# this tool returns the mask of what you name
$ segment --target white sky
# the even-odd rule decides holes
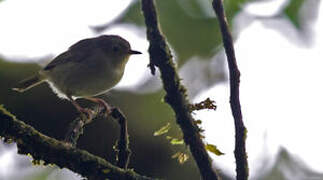
[[[265,172],[264,166],[270,168],[280,147],[284,147],[291,153],[316,171],[323,172],[323,158],[321,154],[323,147],[321,142],[323,121],[322,107],[323,97],[323,87],[322,83],[323,71],[322,35],[318,32],[322,32],[322,4],[317,22],[313,27],[316,34],[314,38],[315,42],[311,47],[305,48],[301,44],[301,48],[274,29],[270,29],[261,22],[266,20],[256,20],[240,33],[235,45],[238,64],[241,72],[241,100],[243,117],[248,130],[247,149],[249,160],[251,179],[258,179],[254,173]],[[220,157],[214,157],[215,163],[224,166],[222,170],[235,174],[235,160],[233,155],[234,145],[234,126],[229,104],[229,88],[227,83],[213,87],[202,94],[194,100],[198,102],[209,96],[216,100],[218,107],[217,112],[207,111],[201,112],[196,115],[197,119],[202,119],[208,142],[216,144],[227,155]],[[282,29],[288,29],[290,34],[298,33],[291,23],[287,19],[277,18],[275,23],[280,25]],[[270,9],[254,9],[248,5],[246,9],[248,13],[255,13],[260,12],[264,15],[272,15],[277,11],[277,7]],[[266,153],[268,157],[267,161],[261,161]],[[296,41],[301,42],[301,37]]]
[[[322,111],[323,93],[322,79],[323,75],[322,50],[322,23],[322,4],[318,20],[314,27],[316,33],[314,46],[308,48],[300,47],[291,42],[275,29],[269,29],[263,24],[263,20],[252,20],[250,25],[241,31],[235,45],[238,63],[241,71],[241,101],[244,119],[248,130],[247,148],[250,164],[251,176],[256,179],[254,175],[260,166],[262,155],[267,154],[272,163],[280,145],[284,147],[290,152],[298,157],[311,167],[318,171],[323,172],[323,145],[320,141],[322,137],[323,117]],[[81,39],[96,36],[88,27],[92,25],[102,24],[114,18],[129,4],[131,0],[119,0],[117,4],[106,0],[68,0],[52,0],[6,0],[0,4],[0,54],[18,60],[29,58],[39,58],[51,55],[55,56],[64,51],[72,44]],[[194,101],[199,101],[209,97],[215,100],[218,106],[217,111],[203,111],[196,114],[197,119],[203,119],[203,126],[206,130],[207,141],[217,145],[226,155],[219,157],[215,157],[215,163],[222,166],[221,170],[234,174],[234,159],[233,155],[234,141],[233,121],[228,102],[228,88],[225,83],[211,88],[200,94]],[[103,33],[108,34],[118,34],[127,39],[135,50],[143,51],[144,55],[132,57],[127,67],[125,76],[118,88],[132,88],[140,82],[145,75],[150,74],[147,67],[148,57],[147,51],[148,45],[145,39],[145,35],[130,26],[119,26]],[[286,4],[285,0],[278,3],[267,5],[249,5],[244,9],[247,13],[268,16],[275,14],[279,11],[279,4]],[[291,33],[298,34],[290,22],[282,17],[275,20],[283,29],[289,29]],[[5,160],[10,154],[6,153],[0,155],[1,163],[6,161],[8,167],[13,164]],[[0,174],[6,166],[2,163],[0,167]],[[262,148],[267,148],[266,153]]]
[[[11,0],[0,3],[0,21],[1,25],[0,32],[0,54],[8,57],[16,61],[22,61],[28,59],[37,59],[51,56],[55,56],[67,50],[69,46],[82,39],[97,36],[89,27],[96,25],[100,25],[112,20],[130,4],[131,0],[119,0],[117,4],[106,0],[97,0],[93,1],[87,0],[57,0],[53,1],[49,0],[30,0],[26,1],[22,0]],[[133,49],[143,52],[145,54],[138,56],[132,56],[126,68],[126,72],[122,81],[118,84],[118,88],[130,88],[137,84],[144,75],[149,73],[147,68],[142,68],[147,66],[149,60],[148,55],[145,51],[148,47],[148,42],[144,39],[145,33],[140,32],[130,25],[123,25],[107,30],[102,34],[117,34],[123,37],[129,41]],[[131,67],[132,71],[128,71],[129,67]]]

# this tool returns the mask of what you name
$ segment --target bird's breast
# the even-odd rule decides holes
[[[124,71],[124,67],[116,67],[109,63],[104,63],[99,64],[88,64],[80,63],[78,64],[74,63],[70,65],[66,64],[65,66],[61,67],[56,67],[49,74],[49,79],[57,89],[63,93],[71,96],[80,97],[87,97],[94,96],[105,93],[116,85],[121,79],[123,75]],[[99,61],[95,63],[100,63]]]

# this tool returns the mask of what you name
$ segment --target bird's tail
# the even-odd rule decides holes
[[[26,91],[31,88],[35,86],[40,84],[45,81],[46,78],[42,75],[39,72],[38,74],[30,77],[21,81],[13,88],[12,89],[19,92],[23,92]]]

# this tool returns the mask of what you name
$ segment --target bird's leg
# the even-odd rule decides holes
[[[86,99],[99,104],[103,106],[105,108],[107,117],[109,116],[112,111],[112,109],[109,104],[102,99],[98,98],[90,97],[85,97],[85,99]]]
[[[73,98],[69,96],[70,97],[68,97],[71,102],[77,110],[81,113],[85,114],[87,117],[88,118],[90,119],[93,113],[93,111],[89,109],[85,108],[82,108]]]

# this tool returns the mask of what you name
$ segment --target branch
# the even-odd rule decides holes
[[[117,108],[112,108],[110,114],[113,118],[117,119],[120,127],[120,136],[116,146],[115,151],[117,152],[117,156],[116,158],[117,162],[117,166],[121,168],[127,169],[129,162],[131,151],[129,147],[129,137],[127,127],[127,122],[125,117],[121,111]],[[83,132],[84,126],[88,124],[94,120],[96,118],[102,116],[106,116],[106,109],[101,106],[94,106],[94,108],[92,108],[92,112],[93,112],[90,117],[87,117],[83,114],[79,117],[74,120],[73,120],[67,133],[65,137],[65,141],[68,143],[71,143],[73,147],[75,147],[79,138],[79,137]]]
[[[221,30],[223,42],[227,58],[229,68],[230,80],[230,102],[232,113],[234,118],[235,130],[236,134],[235,135],[235,148],[234,152],[236,161],[236,165],[237,179],[240,180],[244,180],[248,179],[248,167],[247,156],[246,152],[245,143],[247,131],[243,123],[241,109],[239,97],[239,92],[240,74],[239,70],[237,66],[232,38],[226,19],[222,2],[222,0],[213,0],[213,7],[218,18]]]
[[[83,134],[83,130],[85,125],[89,124],[91,122],[96,118],[102,115],[103,114],[104,116],[105,109],[101,106],[98,106],[98,105],[91,109],[93,113],[90,114],[90,117],[88,117],[84,114],[80,114],[80,116],[75,119],[71,122],[69,126],[70,126],[65,136],[65,142],[70,143],[71,143],[73,147],[76,147],[77,143],[78,140],[81,134]]]
[[[102,158],[89,153],[86,151],[75,148],[55,139],[42,134],[30,126],[19,120],[0,106],[0,136],[7,140],[14,140],[17,144],[19,154],[32,155],[34,160],[43,160],[47,164],[55,164],[61,168],[65,167],[90,179],[100,179],[123,180],[152,180],[153,178],[142,176],[131,170],[124,170],[113,165]]]
[[[118,122],[120,126],[120,133],[117,148],[115,149],[117,153],[117,166],[123,168],[127,169],[127,165],[128,166],[131,153],[131,151],[129,147],[129,138],[127,126],[127,121],[125,117],[122,113],[118,108],[113,108],[111,114],[115,119],[118,119]]]
[[[185,143],[188,145],[198,167],[203,179],[208,180],[214,180],[218,179],[216,172],[212,168],[211,161],[200,135],[198,128],[194,123],[194,120],[190,112],[190,105],[187,98],[185,87],[181,83],[169,48],[164,38],[159,29],[157,15],[153,0],[142,0],[142,9],[147,29],[147,37],[150,44],[149,48],[150,60],[150,67],[153,75],[156,66],[159,68],[164,88],[166,92],[165,100],[173,109],[176,115],[177,124],[179,125],[183,133]]]

